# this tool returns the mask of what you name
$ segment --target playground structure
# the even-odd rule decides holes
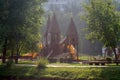
[[[79,60],[78,57],[78,35],[75,24],[73,20],[73,18],[71,18],[71,21],[70,21],[66,36],[63,38],[61,38],[61,32],[57,21],[56,16],[54,13],[51,20],[49,15],[47,23],[47,28],[44,34],[43,38],[42,45],[39,46],[42,48],[40,54],[38,53],[27,53],[23,55],[18,57],[20,59],[24,59],[33,60],[37,58],[39,56],[40,56],[50,59],[66,59]],[[11,57],[14,59],[16,59],[16,56]],[[0,59],[2,59],[2,56],[0,56]]]
[[[73,60],[78,60],[78,34],[76,29],[75,24],[72,18],[71,19],[68,29],[66,36],[67,37],[65,37],[61,39],[61,32],[57,21],[56,16],[54,13],[51,20],[49,15],[47,23],[47,28],[44,34],[43,39],[43,43],[42,41],[43,47],[40,54],[43,57],[45,57],[49,59],[53,59],[54,57],[54,59],[67,58],[71,58]]]

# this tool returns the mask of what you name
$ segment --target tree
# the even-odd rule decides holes
[[[111,47],[114,52],[116,61],[117,59],[116,51],[115,49],[117,46],[118,42],[120,39],[120,23],[119,25],[120,21],[120,17],[119,12],[115,9],[115,5],[114,5],[112,0],[90,0],[89,5],[84,6],[85,10],[87,11],[86,18],[87,22],[89,26],[88,28],[89,32],[88,36],[90,40],[91,39],[95,40],[96,39],[102,42],[102,44],[103,42],[105,46],[110,47]]]
[[[42,4],[45,0],[13,0],[1,0],[0,3],[1,4],[0,7],[0,38],[1,42],[0,43],[3,55],[3,62],[4,64],[6,55],[8,52],[11,53],[11,57],[12,56],[16,54],[17,58],[16,59],[16,64],[18,61],[18,57],[21,51],[36,51],[37,49],[37,43],[39,42],[40,38],[40,31],[42,23],[42,15],[44,12],[42,6]]]

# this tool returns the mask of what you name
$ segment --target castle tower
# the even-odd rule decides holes
[[[52,19],[52,21],[50,30],[51,38],[51,42],[50,40],[51,45],[56,44],[58,44],[60,41],[60,30],[57,19],[56,20],[56,16],[54,12]]]
[[[47,24],[47,28],[45,34],[44,33],[45,44],[47,45],[51,45],[58,44],[60,41],[60,30],[56,17],[55,12],[52,17],[52,20],[50,20],[50,16],[48,16]]]
[[[52,52],[51,57],[56,55],[60,54],[60,48],[59,43],[61,38],[60,37],[60,30],[56,17],[55,12],[52,17],[52,19],[50,29],[50,44]]]
[[[56,17],[55,12],[52,17],[52,18],[51,20],[49,15],[48,17],[47,24],[47,28],[45,33],[44,34],[44,44],[45,46],[43,50],[42,51],[42,55],[48,57],[55,57],[55,56],[60,54],[60,47],[59,43],[61,38],[60,37],[60,30]]]
[[[73,18],[71,18],[71,21],[70,21],[67,33],[67,42],[65,42],[69,45],[73,45],[75,47],[76,51],[76,55],[77,57],[76,57],[78,61],[78,36],[77,30],[75,24],[73,20]]]
[[[71,21],[70,21],[67,33],[68,44],[71,44],[75,46],[75,47],[78,46],[78,35],[77,30],[75,24],[73,20],[73,18],[71,18]]]

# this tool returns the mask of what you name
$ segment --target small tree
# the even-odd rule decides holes
[[[85,20],[86,19],[89,26],[88,29],[89,31],[88,38],[94,40],[96,39],[102,42],[102,44],[103,42],[105,46],[110,47],[111,47],[114,52],[116,61],[117,59],[116,50],[114,49],[118,46],[117,45],[120,38],[120,17],[119,12],[115,9],[115,5],[114,5],[112,0],[90,0],[89,5],[84,6],[84,7],[87,12],[86,16]]]

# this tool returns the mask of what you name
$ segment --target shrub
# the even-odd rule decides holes
[[[37,62],[37,69],[45,68],[48,63],[48,60],[45,58],[40,58]]]
[[[106,59],[108,63],[111,63],[112,61],[113,60],[109,57],[106,58]]]
[[[12,67],[13,63],[13,61],[14,60],[10,59],[6,62],[6,67]]]

